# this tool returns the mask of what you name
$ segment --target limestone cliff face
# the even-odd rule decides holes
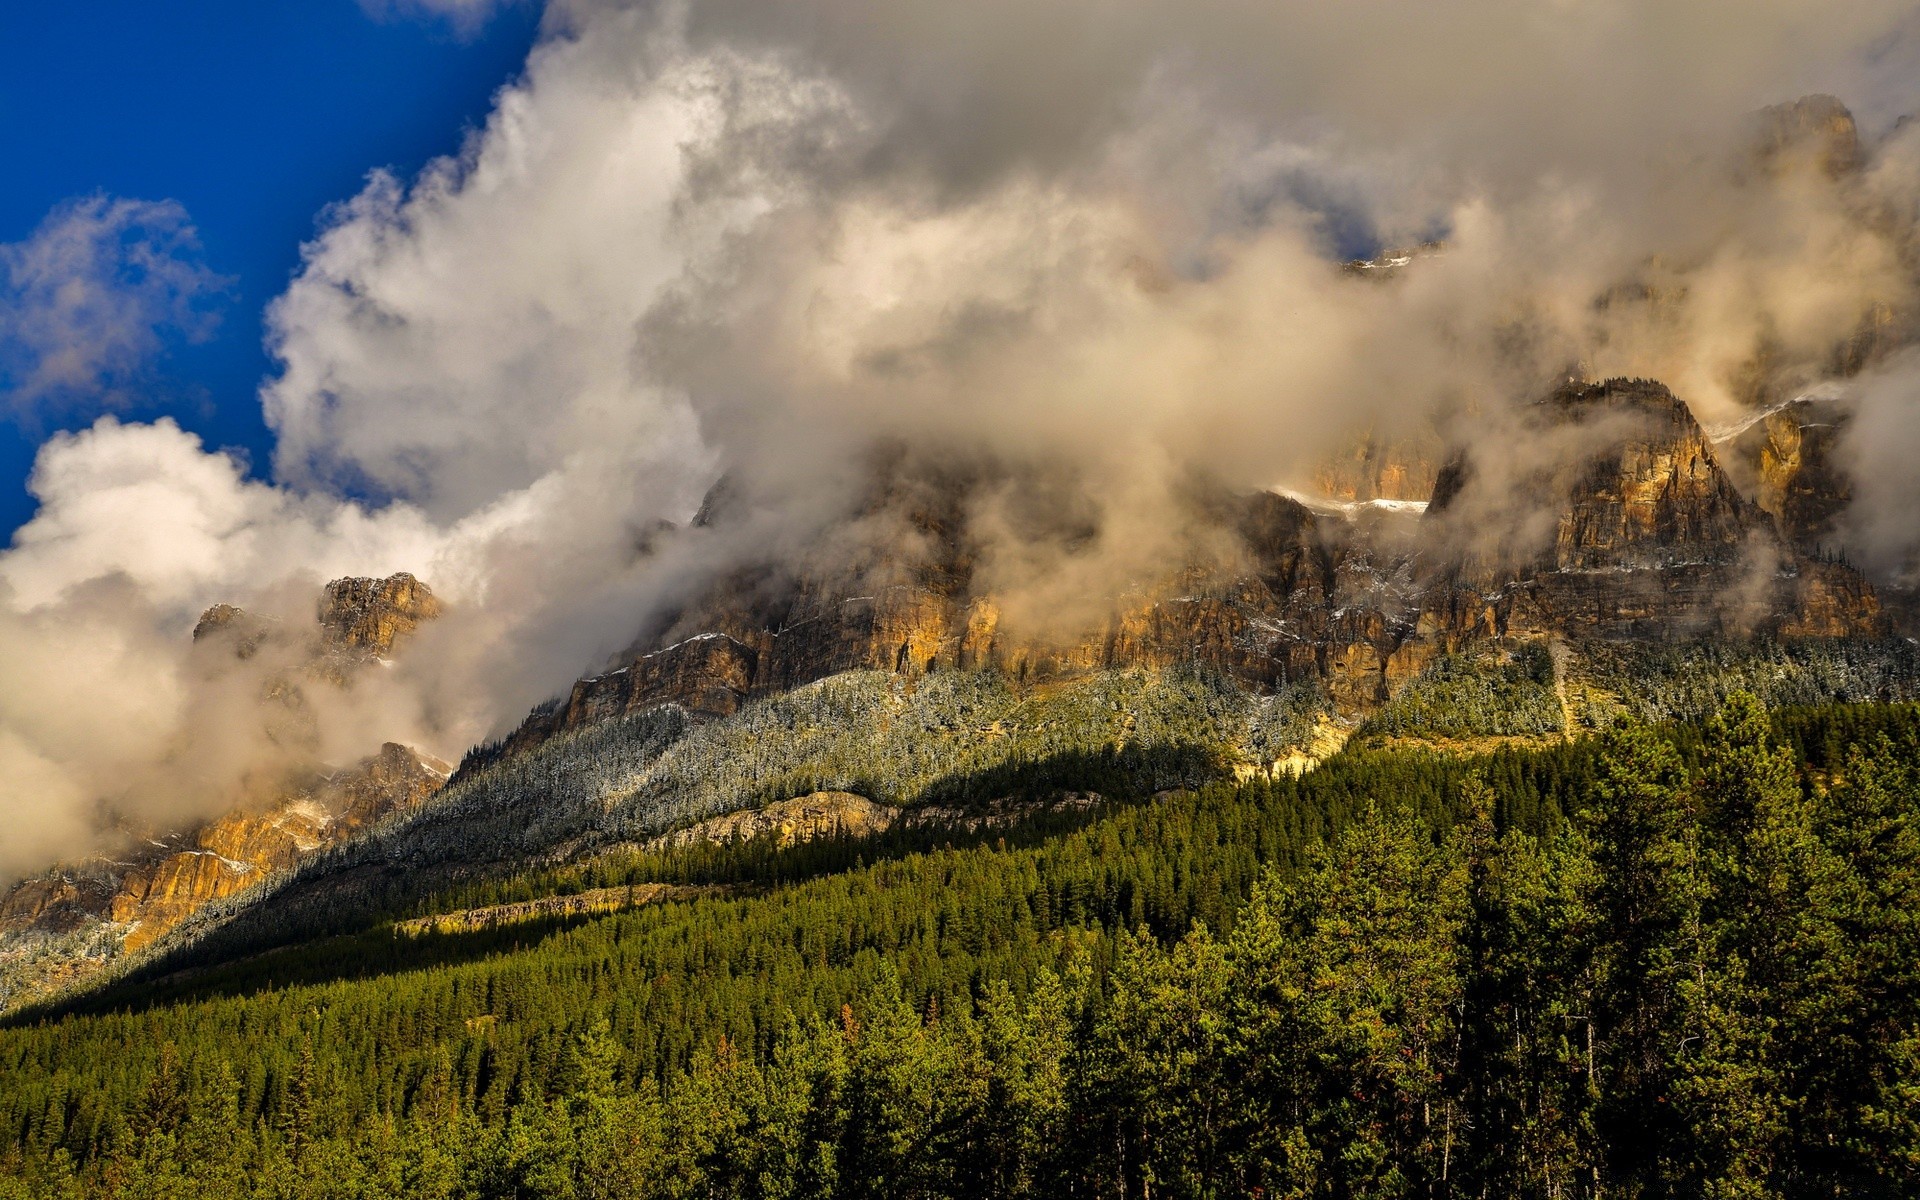
[[[727,814],[654,838],[648,848],[669,849],[707,842],[720,843],[769,837],[777,847],[833,835],[863,837],[885,831],[900,814],[897,809],[875,803],[860,795],[828,790],[773,803],[765,807]]]
[[[1331,456],[1316,469],[1313,482],[1321,493],[1334,500],[1359,504],[1377,500],[1423,502],[1430,499],[1446,458],[1446,447],[1438,434],[1429,429],[1393,435],[1368,432],[1339,453]]]
[[[1866,160],[1856,120],[1845,104],[1835,97],[1825,94],[1804,96],[1792,102],[1770,107],[1760,114],[1754,144],[1754,157],[1763,170],[1786,171],[1800,164],[1811,165],[1830,177],[1839,178],[1859,171]]]
[[[385,815],[416,806],[439,788],[449,773],[446,765],[401,745],[389,743],[378,753],[333,776],[310,780],[273,798],[264,808],[229,813],[193,831],[190,846],[128,871],[106,907],[106,920],[126,927],[123,948],[131,953],[159,938],[207,903],[244,890],[371,825]]]
[[[857,521],[890,532],[869,542],[824,548],[785,572],[744,572],[724,579],[611,668],[579,682],[564,700],[537,711],[496,753],[513,753],[561,730],[670,701],[710,717],[734,711],[743,701],[854,668],[913,673],[991,668],[1037,682],[1112,667],[1202,665],[1263,688],[1321,677],[1342,706],[1365,707],[1424,661],[1423,651],[1406,646],[1417,627],[1405,557],[1352,522],[1325,518],[1281,495],[1214,492],[1195,497],[1193,519],[1210,550],[1113,600],[1109,616],[1077,637],[1049,638],[1007,626],[999,596],[976,577],[977,546],[967,520],[975,480],[950,476],[934,487],[879,484]]]
[[[1760,507],[1772,517],[1782,537],[1802,552],[1815,554],[1835,549],[1838,539],[1837,520],[1852,500],[1850,479],[1836,457],[1848,412],[1836,402],[1802,397],[1776,409],[1717,447],[1730,471],[1742,484]]]
[[[89,860],[22,881],[0,899],[0,985],[6,982],[8,959],[51,936],[99,930],[119,951],[136,952],[155,941],[208,903],[251,888],[392,813],[418,805],[440,788],[449,771],[445,763],[391,742],[377,754],[331,776],[315,776],[300,780],[255,806],[232,812],[189,831],[136,841],[117,856]]]
[[[1592,431],[1598,436],[1563,442],[1582,447],[1577,456],[1537,471],[1520,501],[1551,521],[1551,536],[1542,544],[1480,545],[1450,562],[1424,598],[1428,625],[1446,635],[1548,633],[1593,637],[1656,639],[1702,635],[1839,636],[1880,632],[1883,618],[1871,588],[1850,568],[1809,558],[1780,536],[1767,513],[1740,494],[1686,407],[1665,388],[1647,381],[1619,380],[1566,386],[1538,410],[1535,433]],[[1443,524],[1457,508],[1467,509],[1474,468],[1470,457],[1443,474],[1428,516]]]
[[[97,921],[109,908],[122,876],[117,864],[103,860],[95,860],[24,880],[0,896],[0,930],[36,929],[53,934],[73,933]]]
[[[1426,517],[1367,511],[1353,517],[1317,512],[1281,495],[1195,495],[1196,554],[1112,601],[1110,617],[1080,638],[1046,640],[1005,624],[999,596],[977,576],[980,549],[969,520],[980,478],[944,468],[903,480],[911,465],[890,463],[848,525],[888,533],[865,541],[843,537],[800,557],[796,566],[736,573],[672,616],[619,660],[532,716],[496,753],[513,753],[557,731],[671,701],[708,716],[731,713],[744,701],[852,668],[912,673],[989,667],[1035,681],[1124,666],[1206,666],[1260,689],[1319,679],[1339,711],[1355,715],[1381,702],[1437,655],[1474,639],[1521,635],[1659,639],[1703,635],[1841,636],[1878,631],[1883,620],[1873,590],[1851,569],[1805,555],[1776,533],[1771,516],[1741,493],[1685,405],[1657,383],[1618,380],[1565,386],[1527,414],[1537,460],[1494,501],[1534,537],[1494,538],[1460,526],[1486,498],[1470,452],[1435,470]],[[1388,471],[1391,456],[1358,457],[1345,485],[1354,496],[1422,492],[1421,465],[1440,458],[1426,450]],[[714,500],[702,520],[724,520],[724,504]]]
[[[359,651],[377,657],[390,657],[398,641],[441,613],[442,605],[425,584],[406,572],[381,579],[359,577],[341,578],[326,585],[318,610],[318,620],[326,646],[343,651]]]
[[[1571,485],[1548,502],[1559,501],[1558,524],[1546,568],[1559,573],[1735,560],[1758,525],[1757,514],[1721,471],[1704,434],[1685,406],[1658,384],[1616,383],[1566,387],[1548,402],[1548,421],[1561,426],[1619,422],[1621,429],[1607,433],[1605,444],[1572,473]]]

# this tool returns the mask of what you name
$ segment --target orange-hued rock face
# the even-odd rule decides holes
[[[250,659],[268,645],[276,646],[295,668],[279,686],[286,691],[297,690],[301,678],[343,685],[352,673],[367,662],[392,656],[399,645],[423,623],[440,615],[443,606],[427,585],[405,572],[382,579],[357,577],[338,579],[326,585],[318,602],[314,625],[301,627],[269,621],[230,604],[217,604],[207,609],[193,631],[194,642],[215,653],[228,652],[240,660]]]
[[[853,793],[825,790],[777,802],[763,807],[722,815],[661,836],[649,843],[650,848],[676,848],[704,842],[720,843],[769,837],[778,847],[826,836],[868,836],[887,830],[901,813],[898,809],[878,804]]]
[[[1473,481],[1473,447],[1436,470],[1437,451],[1367,445],[1326,471],[1325,488],[1351,499],[1433,499],[1429,514],[1365,511],[1355,518],[1313,511],[1281,495],[1208,493],[1195,500],[1196,545],[1213,547],[1112,599],[1108,617],[1080,636],[1048,639],[1009,625],[1001,598],[978,574],[972,479],[948,468],[906,482],[883,473],[907,468],[890,458],[856,519],[871,526],[883,515],[908,534],[849,553],[804,555],[797,567],[727,577],[601,674],[582,680],[562,702],[535,713],[500,751],[509,755],[559,730],[670,701],[713,716],[733,712],[743,700],[851,669],[915,672],[992,667],[1021,678],[1050,679],[1111,667],[1204,665],[1258,688],[1317,678],[1340,711],[1355,714],[1379,703],[1438,654],[1475,639],[1528,635],[1664,638],[1714,634],[1840,635],[1878,631],[1882,618],[1871,588],[1852,570],[1814,560],[1779,538],[1767,513],[1740,492],[1687,407],[1656,383],[1622,380],[1566,386],[1530,411],[1543,447],[1562,447],[1563,459],[1531,464],[1516,492],[1495,500],[1537,518],[1538,544],[1473,545],[1449,525]],[[725,519],[717,499],[702,520]]]
[[[1314,483],[1319,492],[1332,499],[1355,504],[1378,500],[1423,502],[1429,500],[1446,456],[1446,447],[1438,434],[1430,429],[1398,435],[1381,435],[1370,432],[1359,438],[1345,450],[1322,463],[1314,472]]]
[[[1731,474],[1740,481],[1759,507],[1773,518],[1781,536],[1802,552],[1817,554],[1836,548],[1839,518],[1853,498],[1850,480],[1838,459],[1838,445],[1849,414],[1835,402],[1802,397],[1776,409],[1718,447]]]
[[[1609,438],[1574,461],[1540,472],[1525,501],[1554,516],[1551,535],[1541,546],[1482,547],[1456,564],[1422,602],[1427,621],[1455,637],[1488,632],[1661,639],[1708,635],[1841,636],[1882,632],[1883,617],[1870,585],[1848,567],[1816,561],[1781,538],[1768,514],[1740,493],[1686,407],[1658,384],[1626,380],[1564,387],[1540,412],[1546,421],[1608,422]],[[1471,479],[1471,461],[1442,475],[1430,516],[1444,522]]]
[[[208,903],[249,888],[360,831],[387,814],[416,806],[437,790],[447,775],[446,765],[391,742],[381,752],[346,771],[283,794],[259,811],[234,811],[196,830],[192,846],[130,871],[108,905],[108,920],[130,926],[123,948],[131,953],[151,943]]]
[[[392,813],[420,804],[441,786],[449,771],[444,763],[391,742],[378,753],[339,773],[292,782],[259,806],[229,813],[185,834],[135,845],[121,860],[95,860],[19,883],[0,900],[0,934],[63,933],[98,925],[116,926],[123,951],[135,952],[151,944],[207,904],[254,887]]]
[[[423,622],[440,615],[443,607],[428,587],[410,574],[400,573],[384,579],[342,578],[326,585],[317,616],[328,648],[361,651],[380,657],[390,656],[399,641],[416,629]]]

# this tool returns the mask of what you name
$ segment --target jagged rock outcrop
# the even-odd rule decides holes
[[[1864,579],[1844,565],[1813,560],[1782,539],[1767,514],[1738,491],[1686,406],[1656,382],[1617,379],[1603,384],[1569,384],[1537,408],[1529,429],[1541,440],[1579,447],[1573,456],[1535,468],[1505,502],[1540,517],[1547,536],[1535,544],[1514,533],[1490,546],[1469,528],[1455,534],[1471,540],[1424,599],[1423,624],[1445,636],[1507,636],[1520,633],[1646,639],[1707,635],[1840,636],[1881,632],[1881,609]],[[1476,467],[1469,456],[1442,474],[1428,517],[1443,524],[1458,510],[1479,527],[1480,515],[1471,502]]]
[[[1330,456],[1314,472],[1314,484],[1320,493],[1333,500],[1350,503],[1365,503],[1374,501],[1429,502],[1446,458],[1446,448],[1438,433],[1429,429],[1388,436],[1369,431],[1340,453]]]
[[[124,949],[133,952],[159,938],[204,905],[254,885],[353,835],[390,813],[417,806],[440,787],[450,772],[446,764],[397,743],[386,743],[380,752],[330,777],[316,779],[278,797],[263,809],[231,812],[194,830],[189,847],[128,871],[107,906],[106,919],[125,928]]]
[[[154,942],[206,905],[256,886],[393,813],[416,807],[441,787],[450,772],[446,763],[391,742],[380,752],[330,776],[311,776],[254,806],[231,812],[188,831],[138,840],[116,855],[88,860],[19,882],[0,899],[0,1010],[103,967],[112,954],[137,952]],[[63,954],[50,944],[64,937],[82,953]]]
[[[899,811],[849,792],[825,791],[779,801],[765,807],[726,814],[652,839],[648,849],[669,849],[704,843],[722,843],[769,838],[779,847],[827,836],[865,837],[887,830],[899,815]]]
[[[1846,105],[1833,95],[1816,94],[1764,109],[1759,115],[1753,155],[1763,168],[1773,171],[1789,170],[1802,163],[1809,164],[1833,179],[1858,172],[1867,160],[1856,120]]]
[[[1852,499],[1851,481],[1838,459],[1838,443],[1849,413],[1838,401],[1803,396],[1769,411],[1716,446],[1729,469],[1761,509],[1772,516],[1782,537],[1802,552],[1817,555],[1839,550],[1838,520]]]
[[[1111,615],[1083,636],[1058,639],[1006,627],[999,596],[975,581],[976,544],[966,518],[973,479],[951,475],[942,478],[878,482],[857,522],[891,532],[854,548],[838,546],[807,557],[795,569],[746,572],[727,577],[614,667],[578,682],[564,700],[536,711],[501,747],[469,758],[468,767],[522,750],[557,732],[670,701],[705,716],[725,716],[750,697],[779,692],[843,671],[865,669],[910,673],[993,668],[1030,681],[1069,677],[1112,667],[1206,665],[1261,689],[1318,677],[1343,706],[1365,707],[1425,661],[1420,651],[1400,652],[1416,629],[1408,563],[1360,524],[1322,517],[1292,499],[1268,493],[1195,495],[1193,519],[1217,547],[1112,603]]]
[[[339,651],[359,651],[375,657],[388,657],[401,639],[441,613],[443,606],[431,590],[414,576],[403,572],[381,579],[358,577],[341,578],[326,585],[319,605],[318,620],[326,646]]]
[[[360,664],[392,656],[397,646],[423,623],[440,615],[444,607],[426,584],[406,572],[381,579],[349,577],[327,583],[318,601],[313,625],[289,624],[255,614],[228,603],[215,604],[205,611],[193,631],[194,643],[213,652],[227,652],[244,661],[273,646],[296,674],[341,685]]]
[[[272,625],[234,605],[222,603],[208,607],[193,630],[192,637],[195,643],[219,644],[230,646],[234,656],[242,660],[251,659],[275,631]]]

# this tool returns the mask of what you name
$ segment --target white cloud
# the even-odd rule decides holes
[[[498,11],[511,6],[532,3],[537,0],[360,0],[361,7],[368,15],[378,19],[389,19],[398,15],[443,20],[464,36],[476,32]]]
[[[178,204],[92,196],[57,207],[24,242],[0,245],[0,403],[20,418],[61,404],[113,405],[172,336],[193,340],[212,331],[211,303],[225,284],[200,262],[197,237],[185,211]]]
[[[628,42],[554,40],[535,50],[523,83],[505,91],[483,135],[464,157],[436,162],[409,188],[383,175],[339,211],[306,253],[303,273],[270,310],[271,341],[285,371],[263,394],[267,418],[278,434],[277,473],[294,485],[354,485],[413,500],[441,519],[463,515],[580,457],[616,455],[641,470],[663,470],[692,453],[684,402],[649,385],[634,360],[635,326],[688,261],[688,243],[703,236],[676,223],[675,204],[684,186],[682,145],[710,134],[715,117],[697,66],[662,65],[637,28]]]
[[[204,734],[208,705],[183,665],[186,633],[201,606],[225,600],[299,616],[322,578],[412,569],[455,604],[362,702],[386,724],[342,723],[337,744],[397,735],[455,755],[622,646],[702,551],[650,563],[638,549],[657,519],[684,519],[723,460],[802,520],[849,483],[850,448],[876,435],[1070,464],[1105,504],[1116,558],[1070,575],[1012,545],[986,548],[983,570],[1054,577],[1044,602],[1063,607],[1165,547],[1164,487],[1196,461],[1240,482],[1272,482],[1362,421],[1442,402],[1495,403],[1574,360],[1682,381],[1697,403],[1736,403],[1730,380],[1759,347],[1808,363],[1869,304],[1908,298],[1898,250],[1920,186],[1888,180],[1871,199],[1819,178],[1760,185],[1727,168],[1738,115],[1805,81],[1844,80],[1847,57],[1892,11],[1875,0],[1833,17],[1831,5],[1478,1],[1440,16],[1411,0],[1350,5],[988,0],[976,5],[860,0],[644,5],[562,0],[543,41],[466,151],[407,182],[382,175],[331,214],[267,321],[281,369],[262,394],[278,442],[273,483],[259,482],[173,425],[103,422],[44,447],[32,481],[42,509],[0,560],[0,666],[23,683],[0,706],[0,777],[38,781],[0,806],[39,812],[37,854],[86,825],[86,808]],[[1450,249],[1392,285],[1355,282],[1326,260],[1315,189],[1396,237],[1447,224]],[[75,294],[104,330],[183,325],[198,291],[160,255],[158,301]],[[95,202],[61,246],[108,246],[86,228],[185,230],[184,217]],[[150,350],[138,336],[100,338],[107,375]],[[490,6],[425,0],[415,8],[475,20]],[[20,278],[107,278],[112,271],[30,267]],[[49,251],[19,262],[117,261]]]

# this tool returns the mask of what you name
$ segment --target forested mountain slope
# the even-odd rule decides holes
[[[1739,695],[1706,725],[1620,726],[1604,739],[1471,756],[1351,750],[1304,777],[1262,778],[1064,818],[1066,825],[925,839],[630,853],[492,885],[492,895],[658,880],[725,882],[730,894],[467,935],[397,937],[380,924],[126,992],[0,1031],[0,1126],[15,1194],[380,1195],[1499,1195],[1910,1194],[1918,1079],[1906,1048],[1919,1034],[1920,712],[1905,706],[1833,706],[1767,715]],[[454,908],[486,898],[471,887],[425,902]]]
[[[1122,668],[1054,682],[1024,682],[995,671],[950,671],[905,678],[893,672],[851,672],[751,702],[730,716],[703,719],[671,704],[604,720],[547,739],[527,751],[471,763],[430,803],[395,814],[355,840],[316,854],[267,889],[206,906],[164,942],[118,966],[143,978],[348,928],[378,917],[416,915],[421,894],[444,885],[470,886],[540,864],[561,864],[641,843],[715,817],[822,793],[843,792],[910,815],[909,824],[937,826],[1042,808],[1068,792],[1126,802],[1218,781],[1276,777],[1310,768],[1354,734],[1369,746],[1404,745],[1473,753],[1504,744],[1541,747],[1630,718],[1658,721],[1704,717],[1736,691],[1748,690],[1775,704],[1901,699],[1920,695],[1920,655],[1906,639],[1690,642],[1669,646],[1505,639],[1437,657],[1390,701],[1357,725],[1313,682],[1262,694],[1210,670]]]

